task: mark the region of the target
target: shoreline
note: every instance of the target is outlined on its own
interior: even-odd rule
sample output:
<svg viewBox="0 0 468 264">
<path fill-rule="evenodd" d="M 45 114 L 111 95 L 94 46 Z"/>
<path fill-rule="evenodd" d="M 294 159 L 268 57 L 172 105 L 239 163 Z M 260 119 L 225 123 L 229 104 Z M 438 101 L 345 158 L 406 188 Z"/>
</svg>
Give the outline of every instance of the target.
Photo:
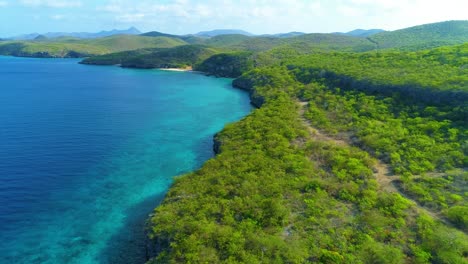
<svg viewBox="0 0 468 264">
<path fill-rule="evenodd" d="M 190 66 L 189 66 L 185 68 L 161 68 L 153 67 L 149 68 L 131 67 L 122 67 L 122 64 L 119 63 L 115 64 L 101 64 L 87 63 L 83 63 L 83 60 L 87 57 L 55 57 L 51 56 L 49 57 L 29 56 L 7 55 L 0 55 L 2 57 L 24 58 L 43 59 L 79 59 L 81 60 L 77 63 L 79 64 L 91 66 L 114 66 L 122 68 L 141 69 L 151 69 L 164 71 L 179 72 L 188 72 L 192 73 L 201 74 L 208 76 L 221 77 L 214 74 L 212 74 L 205 72 L 193 70 L 194 69 Z"/>
<path fill-rule="evenodd" d="M 204 72 L 198 71 L 193 70 L 192 67 L 188 67 L 190 68 L 153 68 L 156 70 L 166 71 L 175 72 L 187 72 L 192 73 L 203 74 L 209 76 L 209 74 Z"/>
<path fill-rule="evenodd" d="M 158 70 L 168 71 L 183 72 L 193 72 L 192 68 L 155 68 Z"/>
<path fill-rule="evenodd" d="M 157 208 L 161 205 L 158 199 L 157 205 L 152 202 L 156 199 L 151 196 L 151 199 L 145 200 L 139 203 L 124 212 L 129 215 L 123 222 L 122 226 L 113 229 L 111 237 L 109 243 L 96 253 L 93 250 L 93 255 L 96 254 L 96 258 L 100 259 L 102 258 L 107 262 L 108 257 L 113 260 L 115 256 L 117 259 L 133 259 L 137 258 L 143 260 L 142 263 L 148 261 L 149 259 L 150 250 L 154 248 L 151 244 L 152 241 L 147 242 L 148 236 L 146 232 L 146 224 L 149 218 L 148 215 L 152 213 Z M 211 154 L 207 159 L 203 159 L 201 165 L 194 168 L 182 174 L 193 173 L 199 170 L 209 159 L 214 158 L 210 151 L 213 147 L 212 138 L 215 134 L 221 131 L 221 128 L 211 135 L 207 135 L 207 139 L 205 149 L 207 150 L 205 154 Z M 155 76 L 153 75 L 167 76 L 171 75 L 170 79 L 178 80 L 188 78 L 191 76 L 175 73 L 172 74 L 160 72 L 160 75 L 156 72 L 146 71 L 145 76 Z M 78 236 L 71 236 L 73 245 L 81 245 L 86 248 L 90 240 L 87 240 L 85 235 L 81 236 L 81 232 Z M 225 83 L 232 83 L 229 81 L 221 81 L 222 85 L 219 85 L 219 89 L 224 90 Z M 118 253 L 121 249 L 128 252 L 124 256 L 119 256 Z M 161 201 L 166 195 L 166 193 L 170 191 L 170 185 L 161 197 Z M 241 98 L 247 103 L 248 101 L 248 97 L 245 93 Z M 186 72 L 191 70 L 185 69 L 177 69 L 176 72 Z M 70 65 L 75 65 L 73 69 L 79 66 L 73 61 L 69 61 Z M 204 153 L 204 151 L 196 151 L 197 161 L 199 154 Z M 195 80 L 203 80 L 202 76 L 198 77 L 194 76 Z M 119 67 L 117 73 L 118 75 L 120 71 L 127 69 Z M 180 170 L 175 174 L 170 178 L 180 175 Z M 146 211 L 143 209 L 149 204 L 150 209 Z M 133 77 L 140 79 L 139 73 Z M 133 251 L 134 247 L 138 250 L 134 255 Z M 159 69 L 160 70 L 174 71 L 172 69 Z M 224 121 L 223 128 L 229 123 Z M 131 187 L 128 183 L 124 190 Z M 228 113 L 227 116 L 232 117 L 232 113 Z M 249 115 L 252 111 L 251 107 L 248 113 Z M 103 221 L 104 225 L 107 225 L 107 221 Z M 104 68 L 102 72 L 108 72 Z M 153 87 L 148 90 L 154 91 Z M 237 122 L 242 118 L 234 120 Z M 110 74 L 114 74 L 113 69 Z M 219 108 L 222 109 L 226 107 L 224 106 Z M 171 185 L 174 183 L 171 179 Z M 198 86 L 197 88 L 192 90 L 198 90 Z M 137 161 L 140 159 L 132 159 Z M 211 93 L 211 90 L 206 92 Z M 155 68 L 152 70 L 159 70 Z M 131 263 L 134 261 L 127 261 Z M 186 125 L 187 122 L 183 121 Z M 101 73 L 101 70 L 97 71 Z M 99 76 L 103 76 L 100 73 Z M 231 90 L 230 88 L 225 90 Z M 244 103 L 240 104 L 244 106 Z M 208 107 L 212 109 L 212 106 Z M 87 232 L 83 232 L 84 235 Z M 85 67 L 88 66 L 83 64 Z M 117 249 L 117 251 L 113 250 Z"/>
</svg>

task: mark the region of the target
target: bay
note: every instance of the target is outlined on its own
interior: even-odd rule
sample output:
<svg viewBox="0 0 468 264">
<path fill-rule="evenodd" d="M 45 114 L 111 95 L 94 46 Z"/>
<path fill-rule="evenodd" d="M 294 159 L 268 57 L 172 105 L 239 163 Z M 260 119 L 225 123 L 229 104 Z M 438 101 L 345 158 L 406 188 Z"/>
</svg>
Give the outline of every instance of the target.
<svg viewBox="0 0 468 264">
<path fill-rule="evenodd" d="M 140 70 L 80 65 L 76 59 L 44 59 L 0 57 L 0 263 L 141 263 L 145 262 L 144 221 L 165 195 L 175 176 L 196 170 L 208 159 L 213 157 L 212 138 L 225 124 L 239 120 L 251 111 L 247 94 L 231 86 L 231 79 L 207 77 L 202 74 L 153 70 Z"/>
</svg>

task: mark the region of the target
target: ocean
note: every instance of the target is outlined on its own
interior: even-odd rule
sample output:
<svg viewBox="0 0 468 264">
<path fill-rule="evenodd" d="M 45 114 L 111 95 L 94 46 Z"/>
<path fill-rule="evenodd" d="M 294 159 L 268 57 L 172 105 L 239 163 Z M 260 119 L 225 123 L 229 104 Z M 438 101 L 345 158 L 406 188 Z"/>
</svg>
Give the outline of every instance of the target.
<svg viewBox="0 0 468 264">
<path fill-rule="evenodd" d="M 195 170 L 213 156 L 213 135 L 229 123 L 239 120 L 251 111 L 247 93 L 231 87 L 231 79 L 208 77 L 198 73 L 127 69 L 126 68 L 81 65 L 77 59 L 45 59 L 0 57 L 0 263 L 145 263 L 145 220 L 162 199 L 176 176 Z"/>
</svg>

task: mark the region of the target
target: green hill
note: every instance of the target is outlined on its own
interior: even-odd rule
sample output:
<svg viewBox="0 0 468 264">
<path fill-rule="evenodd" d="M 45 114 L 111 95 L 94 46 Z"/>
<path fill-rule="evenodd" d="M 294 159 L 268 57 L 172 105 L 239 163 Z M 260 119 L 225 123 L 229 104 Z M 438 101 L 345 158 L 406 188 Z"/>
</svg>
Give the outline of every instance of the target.
<svg viewBox="0 0 468 264">
<path fill-rule="evenodd" d="M 307 34 L 287 39 L 287 44 L 294 46 L 304 46 L 305 48 L 318 50 L 333 51 L 350 51 L 359 52 L 372 50 L 376 48 L 375 44 L 372 43 L 366 39 L 358 37 L 342 35 L 328 34 Z"/>
<path fill-rule="evenodd" d="M 85 59 L 80 63 L 87 64 L 112 65 L 119 64 L 123 67 L 142 68 L 182 68 L 193 67 L 207 59 L 215 54 L 220 52 L 207 46 L 199 45 L 184 45 L 172 48 L 150 49 L 143 49 L 132 51 L 128 51 L 97 56 Z"/>
<path fill-rule="evenodd" d="M 156 31 L 150 31 L 152 32 L 148 32 L 141 34 L 140 35 L 140 36 L 157 37 L 164 37 L 177 38 L 181 36 L 170 34 L 164 33 Z"/>
<path fill-rule="evenodd" d="M 174 39 L 178 39 L 183 41 L 189 44 L 204 44 L 207 38 L 197 36 L 193 35 L 176 35 L 159 32 L 155 31 L 151 31 L 140 35 L 140 36 L 157 37 L 168 37 Z"/>
<path fill-rule="evenodd" d="M 123 67 L 148 68 L 183 68 L 192 67 L 199 63 L 200 63 L 218 52 L 210 47 L 199 45 L 185 45 L 172 48 L 160 50 L 149 54 L 126 59 L 121 63 Z"/>
<path fill-rule="evenodd" d="M 64 56 L 91 54 L 105 54 L 84 59 L 85 64 L 119 64 L 124 67 L 147 68 L 193 68 L 216 76 L 235 77 L 233 85 L 249 92 L 252 104 L 259 108 L 237 123 L 230 124 L 214 137 L 216 156 L 196 171 L 176 178 L 164 200 L 148 221 L 147 252 L 153 263 L 466 263 L 468 252 L 468 188 L 466 183 L 468 179 L 468 58 L 467 21 L 448 21 L 377 34 L 368 38 L 326 34 L 308 34 L 284 38 L 261 36 L 226 35 L 207 38 L 190 36 L 186 39 L 158 32 L 142 36 L 118 36 L 85 41 L 73 38 L 24 42 L 0 42 L 0 53 L 25 55 Z M 77 49 L 84 54 L 69 54 Z"/>
<path fill-rule="evenodd" d="M 200 170 L 177 178 L 162 203 L 151 216 L 149 223 L 149 235 L 153 242 L 154 258 L 148 263 L 382 263 L 386 264 L 409 263 L 465 263 L 468 254 L 467 219 L 466 172 L 462 171 L 468 164 L 466 109 L 447 103 L 440 105 L 427 104 L 422 101 L 382 93 L 370 94 L 351 89 L 343 91 L 339 83 L 327 82 L 328 76 L 317 75 L 306 82 L 301 78 L 313 74 L 303 70 L 304 76 L 299 76 L 295 68 L 289 68 L 286 61 L 283 66 L 257 68 L 247 72 L 233 83 L 249 91 L 259 108 L 237 123 L 229 125 L 215 137 L 217 156 L 205 163 Z M 322 67 L 326 67 L 328 53 L 321 57 L 299 56 L 295 60 L 308 64 L 320 59 Z M 388 70 L 402 67 L 396 62 L 404 56 L 392 58 L 389 52 L 389 64 L 382 69 L 383 75 Z M 358 66 L 363 57 L 358 57 L 349 63 Z M 346 58 L 332 59 L 332 66 Z M 345 66 L 346 70 L 352 72 L 351 67 Z M 417 60 L 424 60 L 422 53 Z"/>
<path fill-rule="evenodd" d="M 454 46 L 425 51 L 411 52 L 397 52 L 393 51 L 385 52 L 350 53 L 319 53 L 295 58 L 285 63 L 300 81 L 306 83 L 312 80 L 324 78 L 344 89 L 354 89 L 382 93 L 388 95 L 397 92 L 422 101 L 441 102 L 466 102 L 468 98 L 468 68 L 464 66 L 467 62 L 468 50 L 468 44 Z"/>
<path fill-rule="evenodd" d="M 237 123 L 231 124 L 215 136 L 216 157 L 205 163 L 200 170 L 177 178 L 162 203 L 151 216 L 148 225 L 152 263 L 460 263 L 465 263 L 468 255 L 467 230 L 468 199 L 466 186 L 468 159 L 468 106 L 468 41 L 457 45 L 438 47 L 444 43 L 454 43 L 464 38 L 454 33 L 460 29 L 450 22 L 415 27 L 419 33 L 404 33 L 415 28 L 386 33 L 380 41 L 328 34 L 309 34 L 287 38 L 226 35 L 202 40 L 207 45 L 186 45 L 164 49 L 143 49 L 110 54 L 86 59 L 84 63 L 121 64 L 125 67 L 158 68 L 191 66 L 198 70 L 219 76 L 240 77 L 232 82 L 235 86 L 248 91 L 252 102 L 258 109 Z M 425 31 L 429 27 L 440 28 L 429 34 Z M 426 46 L 437 46 L 437 48 L 418 50 Z"/>
<path fill-rule="evenodd" d="M 291 45 L 303 50 L 329 50 L 352 51 L 365 51 L 375 49 L 375 44 L 366 39 L 350 36 L 331 34 L 305 34 L 303 35 L 284 38 L 269 36 L 250 37 L 243 35 L 222 35 L 208 39 L 205 43 L 207 45 L 227 49 L 242 50 L 258 52 L 269 50 L 276 47 L 284 45 Z"/>
<path fill-rule="evenodd" d="M 168 48 L 187 44 L 185 42 L 179 39 L 161 36 L 162 37 L 151 37 L 128 35 L 117 35 L 108 37 L 81 41 L 84 43 L 91 45 L 106 47 L 110 52 L 116 52 L 129 50 L 133 50 L 145 48 Z"/>
<path fill-rule="evenodd" d="M 371 36 L 368 39 L 376 43 L 379 49 L 396 48 L 408 50 L 419 50 L 448 45 L 461 44 L 468 41 L 468 20 L 463 21 L 450 21 L 428 24 L 398 30 L 379 33 Z"/>
<path fill-rule="evenodd" d="M 45 42 L 35 42 L 31 41 L 17 42 L 8 41 L 0 43 L 0 54 L 3 55 L 19 56 L 24 57 L 84 57 L 92 55 L 109 53 L 109 51 L 106 47 L 86 44 L 74 43 L 65 43 L 57 42 L 59 43 Z"/>
<path fill-rule="evenodd" d="M 250 70 L 254 68 L 254 62 L 252 59 L 252 52 L 232 52 L 230 53 L 223 53 L 214 55 L 205 60 L 196 66 L 195 70 L 200 71 L 217 76 L 224 77 L 237 77 Z"/>
<path fill-rule="evenodd" d="M 250 37 L 245 35 L 237 34 L 230 34 L 226 35 L 222 35 L 216 36 L 206 39 L 204 43 L 207 45 L 218 47 L 233 48 L 239 45 L 242 45 L 242 43 L 246 42 L 251 39 L 257 39 L 257 37 Z"/>
<path fill-rule="evenodd" d="M 264 36 L 247 36 L 239 34 L 223 35 L 206 38 L 191 35 L 181 36 L 157 32 L 150 32 L 140 35 L 116 35 L 108 37 L 93 39 L 81 39 L 69 37 L 53 38 L 42 38 L 31 41 L 1 41 L 0 46 L 0 54 L 5 55 L 39 57 L 83 57 L 131 50 L 153 48 L 168 48 L 188 44 L 205 45 L 228 53 L 232 51 L 248 51 L 256 53 L 263 52 L 282 47 L 287 47 L 301 54 L 322 51 L 362 52 L 379 49 L 420 50 L 448 45 L 461 44 L 468 41 L 468 21 L 448 21 L 437 23 L 429 24 L 393 31 L 379 33 L 366 38 L 335 34 L 306 34 L 288 37 Z"/>
<path fill-rule="evenodd" d="M 97 55 L 90 57 L 86 58 L 79 63 L 85 64 L 96 65 L 121 65 L 125 61 L 138 57 L 144 56 L 163 50 L 163 48 L 155 48 L 151 49 L 142 49 L 126 51 L 105 54 L 101 55 Z"/>
<path fill-rule="evenodd" d="M 146 48 L 166 48 L 178 46 L 187 44 L 180 39 L 176 39 L 165 37 L 149 37 L 129 35 L 116 35 L 113 36 L 95 39 L 80 39 L 67 37 L 55 39 L 42 39 L 39 41 L 8 41 L 0 43 L 0 55 L 7 55 L 33 57 L 84 57 L 122 51 Z"/>
<path fill-rule="evenodd" d="M 386 30 L 378 29 L 371 29 L 367 30 L 363 29 L 355 29 L 355 30 L 344 33 L 335 33 L 338 34 L 347 35 L 351 36 L 362 37 L 368 37 L 372 35 L 374 35 L 378 33 L 384 32 Z"/>
</svg>

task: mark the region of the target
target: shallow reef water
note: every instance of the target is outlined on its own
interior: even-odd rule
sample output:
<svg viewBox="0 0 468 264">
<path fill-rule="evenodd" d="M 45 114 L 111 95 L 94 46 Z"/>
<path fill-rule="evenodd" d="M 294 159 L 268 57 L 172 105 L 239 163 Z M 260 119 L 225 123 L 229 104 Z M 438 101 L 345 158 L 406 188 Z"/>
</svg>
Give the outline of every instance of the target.
<svg viewBox="0 0 468 264">
<path fill-rule="evenodd" d="M 89 66 L 79 64 L 77 59 L 43 59 L 0 57 L 0 263 L 145 263 L 144 223 L 148 216 L 163 198 L 175 176 L 197 169 L 208 159 L 213 157 L 212 138 L 225 124 L 239 120 L 251 110 L 247 93 L 231 87 L 231 79 L 208 77 L 197 73 L 126 69 L 115 67 Z"/>
</svg>

